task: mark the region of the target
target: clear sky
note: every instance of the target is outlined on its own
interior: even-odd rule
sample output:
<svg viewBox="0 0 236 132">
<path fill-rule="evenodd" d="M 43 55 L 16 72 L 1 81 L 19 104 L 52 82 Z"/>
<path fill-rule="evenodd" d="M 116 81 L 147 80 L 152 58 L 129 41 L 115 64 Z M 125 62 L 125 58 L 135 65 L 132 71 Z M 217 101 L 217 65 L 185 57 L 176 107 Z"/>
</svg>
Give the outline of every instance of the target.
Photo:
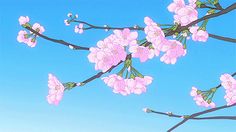
<svg viewBox="0 0 236 132">
<path fill-rule="evenodd" d="M 18 19 L 21 15 L 30 17 L 32 23 L 38 22 L 44 26 L 46 30 L 44 34 L 51 37 L 63 39 L 70 42 L 85 46 L 95 46 L 96 42 L 108 36 L 111 32 L 105 32 L 101 30 L 90 30 L 81 35 L 73 32 L 74 26 L 66 27 L 63 22 L 68 12 L 78 13 L 80 19 L 98 25 L 102 25 L 107 24 L 113 26 L 131 26 L 135 24 L 144 26 L 143 17 L 149 16 L 159 23 L 167 24 L 173 21 L 172 14 L 168 12 L 166 8 L 172 0 L 121 0 L 117 1 L 105 0 L 59 0 L 55 1 L 51 0 L 31 1 L 33 0 L 11 0 L 5 1 L 1 0 L 0 9 L 0 125 L 0 132 L 163 132 L 181 120 L 159 115 L 142 113 L 142 107 L 149 107 L 158 111 L 170 111 L 181 114 L 190 114 L 194 112 L 201 111 L 205 109 L 197 107 L 189 95 L 192 85 L 203 89 L 207 89 L 215 86 L 220 83 L 219 76 L 224 73 L 232 73 L 236 71 L 236 44 L 221 41 L 210 38 L 207 43 L 194 42 L 190 40 L 187 44 L 188 52 L 186 56 L 178 60 L 177 64 L 173 65 L 167 65 L 161 62 L 158 57 L 140 65 L 137 60 L 136 66 L 143 74 L 153 76 L 154 81 L 148 88 L 147 92 L 139 96 L 135 95 L 131 95 L 126 97 L 116 94 L 99 79 L 96 80 L 82 87 L 76 88 L 68 92 L 66 92 L 59 106 L 52 106 L 47 103 L 46 98 L 48 91 L 47 83 L 48 79 L 48 73 L 54 73 L 62 82 L 73 81 L 81 81 L 96 73 L 94 69 L 94 64 L 89 63 L 87 59 L 88 51 L 71 51 L 69 48 L 38 38 L 38 44 L 35 48 L 31 48 L 16 41 L 17 32 L 22 29 L 18 23 Z M 176 132 L 196 132 L 200 131 L 205 132 L 229 132 L 236 129 L 235 121 L 190 121 L 177 129 Z M 209 23 L 207 30 L 211 33 L 236 38 L 236 13 L 234 11 L 226 15 L 212 19 Z M 224 94 L 224 90 L 220 89 L 217 93 L 214 101 L 219 105 L 225 105 Z M 216 112 L 215 115 L 235 115 L 236 108 Z M 225 7 L 236 1 L 234 0 L 220 0 L 221 4 Z M 144 38 L 144 34 L 140 32 L 140 39 Z"/>
</svg>

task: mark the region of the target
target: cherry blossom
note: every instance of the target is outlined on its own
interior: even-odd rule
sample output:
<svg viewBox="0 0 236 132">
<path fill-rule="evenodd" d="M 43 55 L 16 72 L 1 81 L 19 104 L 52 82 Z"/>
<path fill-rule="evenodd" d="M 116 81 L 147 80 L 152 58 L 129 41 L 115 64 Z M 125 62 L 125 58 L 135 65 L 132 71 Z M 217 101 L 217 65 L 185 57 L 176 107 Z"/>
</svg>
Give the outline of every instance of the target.
<svg viewBox="0 0 236 132">
<path fill-rule="evenodd" d="M 174 13 L 175 14 L 174 17 L 175 22 L 181 25 L 181 26 L 185 26 L 192 22 L 193 21 L 197 20 L 198 16 L 198 13 L 196 9 L 195 10 L 196 4 L 195 5 L 196 1 L 197 0 L 189 0 L 189 5 L 185 5 L 185 4 L 184 0 L 174 0 L 173 3 L 171 3 L 168 7 L 168 9 L 169 11 Z"/>
<path fill-rule="evenodd" d="M 193 21 L 197 20 L 198 18 L 198 13 L 196 9 L 194 7 L 190 6 L 186 5 L 188 6 L 185 6 L 181 8 L 180 8 L 176 11 L 174 16 L 175 22 L 179 23 L 181 26 L 185 26 L 192 22 Z"/>
<path fill-rule="evenodd" d="M 181 8 L 185 6 L 185 4 L 184 0 L 173 0 L 173 3 L 172 3 L 167 7 L 170 12 L 176 12 Z"/>
<path fill-rule="evenodd" d="M 30 47 L 32 47 L 32 48 L 36 46 L 37 42 L 35 38 L 30 37 L 27 42 L 26 44 Z"/>
<path fill-rule="evenodd" d="M 123 30 L 114 30 L 114 34 L 116 38 L 116 42 L 117 40 L 119 44 L 123 46 L 133 45 L 137 44 L 137 40 L 136 40 L 138 36 L 138 33 L 136 32 L 131 32 L 130 29 L 126 28 Z"/>
<path fill-rule="evenodd" d="M 167 64 L 175 64 L 178 58 L 182 56 L 185 56 L 186 52 L 186 49 L 184 49 L 183 44 L 176 40 L 168 40 L 167 42 L 166 40 L 166 45 L 169 45 L 169 47 L 165 53 L 161 58 L 160 60 L 163 62 L 165 62 Z"/>
<path fill-rule="evenodd" d="M 103 72 L 107 71 L 110 67 L 117 65 L 120 61 L 124 61 L 126 57 L 127 53 L 126 53 L 124 48 L 121 43 L 117 43 L 117 39 L 114 38 L 116 38 L 114 34 L 113 34 L 109 36 L 102 41 L 99 41 L 97 44 L 98 47 L 94 47 L 90 48 L 90 53 L 88 56 L 89 61 L 93 63 L 95 63 L 95 70 L 102 70 Z"/>
<path fill-rule="evenodd" d="M 147 26 L 144 29 L 146 35 L 147 35 L 146 37 L 147 41 L 152 43 L 153 47 L 157 50 L 161 50 L 158 47 L 164 43 L 161 43 L 165 40 L 165 36 L 163 31 L 162 30 L 151 18 L 147 17 L 146 18 L 145 16 L 144 21 Z"/>
<path fill-rule="evenodd" d="M 33 29 L 39 33 L 42 34 L 44 31 L 45 33 L 45 31 L 44 27 L 39 24 L 40 23 L 35 23 L 34 25 L 33 23 L 32 29 Z"/>
<path fill-rule="evenodd" d="M 138 94 L 143 94 L 141 93 L 146 92 L 146 86 L 152 83 L 152 77 L 148 76 L 144 76 L 142 79 L 141 77 L 129 78 L 125 79 L 118 75 L 114 74 L 111 75 L 107 77 L 102 78 L 102 79 L 108 86 L 112 88 L 114 93 L 117 93 L 125 96 L 131 94 L 131 93 Z"/>
<path fill-rule="evenodd" d="M 209 34 L 207 33 L 208 32 L 201 29 L 199 31 L 199 27 L 197 26 L 192 26 L 194 27 L 190 27 L 189 30 L 192 34 L 192 38 L 194 41 L 198 41 L 205 42 L 208 40 Z"/>
<path fill-rule="evenodd" d="M 74 29 L 75 33 L 77 33 L 82 34 L 84 30 L 83 31 L 83 26 L 84 26 L 81 22 L 78 26 L 77 24 Z"/>
<path fill-rule="evenodd" d="M 149 47 L 140 46 L 136 45 L 137 46 L 131 46 L 129 49 L 129 50 L 132 54 L 132 57 L 135 58 L 139 58 L 140 60 L 140 62 L 144 62 L 148 60 L 149 59 L 153 58 L 155 54 L 155 53 L 154 49 L 149 49 Z M 158 52 L 157 52 L 156 55 L 160 53 Z"/>
<path fill-rule="evenodd" d="M 143 110 L 142 108 L 143 112 L 147 113 L 151 113 L 153 111 L 151 109 L 147 108 L 143 108 Z"/>
<path fill-rule="evenodd" d="M 47 98 L 48 103 L 51 104 L 58 105 L 61 100 L 63 96 L 64 92 L 65 89 L 63 85 L 54 75 L 50 74 L 48 75 L 49 77 L 48 83 L 49 91 Z"/>
<path fill-rule="evenodd" d="M 121 76 L 114 74 L 110 75 L 109 77 L 105 77 L 101 79 L 104 81 L 105 85 L 106 84 L 113 89 L 113 92 L 116 93 L 120 94 L 124 96 L 129 95 L 131 93 L 131 89 L 128 87 L 126 87 L 126 85 L 125 78 L 124 80 Z"/>
<path fill-rule="evenodd" d="M 200 93 L 199 95 L 197 91 L 199 90 L 195 87 L 192 87 L 192 89 L 190 93 L 191 96 L 193 97 L 195 98 L 193 98 L 198 106 L 208 107 L 215 108 L 216 106 L 214 102 L 209 102 L 209 104 L 206 100 L 205 101 Z"/>
<path fill-rule="evenodd" d="M 65 19 L 64 22 L 65 25 L 68 26 L 70 25 L 70 23 L 68 19 Z"/>
<path fill-rule="evenodd" d="M 28 41 L 28 36 L 27 38 L 28 33 L 24 30 L 20 30 L 18 33 L 17 40 L 18 42 L 23 43 L 27 43 Z"/>
<path fill-rule="evenodd" d="M 72 13 L 68 13 L 67 16 L 68 17 L 72 17 Z"/>
<path fill-rule="evenodd" d="M 23 17 L 25 16 L 20 16 L 19 19 L 19 24 L 22 25 L 23 25 L 29 22 L 29 20 L 30 20 L 28 16 Z"/>
<path fill-rule="evenodd" d="M 196 8 L 196 4 L 197 0 L 189 0 L 189 5 L 193 7 L 194 8 Z"/>
<path fill-rule="evenodd" d="M 222 74 L 220 78 L 221 82 L 221 85 L 225 88 L 226 92 L 226 95 L 224 97 L 227 103 L 227 105 L 232 105 L 236 103 L 236 80 L 229 74 L 224 74 L 223 75 Z"/>
</svg>

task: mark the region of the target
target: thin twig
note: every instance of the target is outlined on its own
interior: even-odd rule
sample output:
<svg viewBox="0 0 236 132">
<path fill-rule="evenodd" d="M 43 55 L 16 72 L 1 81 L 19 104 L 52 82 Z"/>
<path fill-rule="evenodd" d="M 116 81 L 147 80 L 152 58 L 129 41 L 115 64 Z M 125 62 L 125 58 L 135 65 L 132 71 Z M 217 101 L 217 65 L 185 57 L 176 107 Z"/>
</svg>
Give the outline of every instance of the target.
<svg viewBox="0 0 236 132">
<path fill-rule="evenodd" d="M 195 118 L 196 117 L 204 114 L 213 112 L 219 110 L 232 107 L 235 106 L 236 106 L 236 102 L 235 104 L 228 106 L 226 105 L 210 109 L 195 113 L 191 115 L 187 118 L 184 118 L 182 121 L 175 125 L 166 132 L 170 132 L 186 122 L 187 121 L 192 118 Z"/>
<path fill-rule="evenodd" d="M 190 118 L 189 116 L 189 119 L 196 120 L 203 120 L 214 119 L 218 120 L 218 119 L 222 120 L 220 119 L 224 120 L 222 119 L 231 120 L 236 120 L 236 116 L 211 116 L 209 117 L 196 117 Z M 174 114 L 171 112 L 165 112 L 167 113 L 151 110 L 150 109 L 150 113 L 155 113 L 156 114 L 163 115 L 171 117 L 180 118 L 184 118 L 185 115 L 182 115 Z"/>
<path fill-rule="evenodd" d="M 78 46 L 74 44 L 66 42 L 63 40 L 59 40 L 51 38 L 39 33 L 33 29 L 29 27 L 27 27 L 25 28 L 37 35 L 47 40 L 57 43 L 70 47 L 68 46 L 72 46 L 74 48 L 72 49 L 79 50 L 89 50 L 89 48 L 87 47 Z"/>
</svg>

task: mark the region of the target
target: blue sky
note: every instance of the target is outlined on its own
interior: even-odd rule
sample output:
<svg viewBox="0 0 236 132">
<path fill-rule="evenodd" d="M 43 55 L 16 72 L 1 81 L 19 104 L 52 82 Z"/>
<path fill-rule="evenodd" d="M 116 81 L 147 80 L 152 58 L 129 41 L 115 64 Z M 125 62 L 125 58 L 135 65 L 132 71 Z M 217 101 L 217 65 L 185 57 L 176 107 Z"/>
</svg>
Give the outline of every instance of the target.
<svg viewBox="0 0 236 132">
<path fill-rule="evenodd" d="M 170 111 L 181 114 L 188 114 L 205 109 L 197 107 L 189 95 L 192 85 L 203 89 L 207 89 L 215 86 L 220 83 L 219 76 L 224 73 L 231 73 L 235 72 L 236 62 L 236 44 L 221 41 L 210 38 L 207 43 L 203 43 L 188 41 L 188 52 L 186 56 L 178 60 L 177 64 L 173 65 L 167 65 L 161 62 L 158 57 L 140 65 L 136 60 L 135 65 L 143 74 L 153 76 L 154 80 L 152 84 L 148 87 L 148 91 L 140 96 L 132 95 L 126 97 L 112 93 L 111 89 L 98 79 L 82 87 L 76 88 L 68 92 L 66 92 L 59 106 L 52 106 L 48 104 L 45 98 L 48 92 L 47 84 L 48 73 L 54 73 L 62 82 L 73 81 L 81 81 L 96 73 L 94 69 L 94 65 L 88 62 L 87 57 L 88 51 L 71 51 L 69 48 L 38 38 L 38 45 L 34 48 L 30 48 L 23 44 L 17 42 L 16 38 L 18 31 L 22 29 L 18 23 L 18 19 L 21 15 L 30 17 L 32 23 L 38 22 L 44 26 L 46 30 L 44 34 L 51 37 L 63 39 L 70 42 L 89 47 L 95 45 L 97 41 L 101 40 L 111 33 L 100 30 L 90 30 L 81 35 L 73 33 L 73 26 L 67 27 L 63 22 L 68 12 L 78 13 L 81 20 L 87 21 L 97 25 L 126 26 L 137 24 L 144 27 L 143 18 L 149 16 L 159 23 L 172 23 L 173 19 L 172 14 L 168 12 L 166 7 L 172 0 L 147 0 L 131 1 L 121 0 L 117 1 L 99 0 L 89 1 L 83 0 L 69 1 L 65 0 L 51 1 L 42 0 L 38 1 L 23 0 L 19 1 L 10 0 L 6 1 L 1 1 L 0 8 L 0 123 L 0 132 L 70 132 L 74 131 L 83 132 L 142 132 L 146 131 L 151 132 L 163 132 L 181 120 L 158 115 L 142 113 L 142 107 L 149 107 L 158 111 Z M 235 122 L 231 121 L 191 121 L 176 129 L 176 132 L 193 132 L 201 131 L 205 132 L 210 131 L 218 132 L 227 131 L 224 129 L 236 129 Z M 207 29 L 210 33 L 236 38 L 235 22 L 236 24 L 236 16 L 235 11 L 223 16 L 212 19 L 209 23 Z M 214 101 L 219 105 L 225 104 L 224 97 L 224 90 L 220 89 L 217 93 Z M 218 115 L 235 115 L 236 108 L 227 109 L 214 113 Z M 223 7 L 230 5 L 235 0 L 221 0 Z M 140 39 L 145 36 L 140 31 Z"/>
</svg>

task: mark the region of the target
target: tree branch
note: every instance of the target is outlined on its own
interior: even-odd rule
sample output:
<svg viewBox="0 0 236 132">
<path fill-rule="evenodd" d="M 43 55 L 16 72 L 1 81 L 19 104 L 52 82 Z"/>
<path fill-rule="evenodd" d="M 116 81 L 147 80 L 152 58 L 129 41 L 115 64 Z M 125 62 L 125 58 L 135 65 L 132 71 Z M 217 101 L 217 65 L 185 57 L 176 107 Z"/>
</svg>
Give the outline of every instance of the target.
<svg viewBox="0 0 236 132">
<path fill-rule="evenodd" d="M 207 120 L 210 119 L 208 120 L 213 119 L 217 119 L 215 120 L 221 119 L 232 120 L 236 120 L 236 116 L 212 116 L 208 117 L 196 117 L 190 118 L 189 116 L 189 119 L 196 120 Z M 172 112 L 168 112 L 164 113 L 165 112 L 160 112 L 152 110 L 150 110 L 150 113 L 155 113 L 156 114 L 163 115 L 171 117 L 180 118 L 184 118 L 185 115 L 183 115 L 173 114 Z"/>
<path fill-rule="evenodd" d="M 216 39 L 225 41 L 229 42 L 236 43 L 236 39 L 227 37 L 220 36 L 212 34 L 209 33 L 209 37 Z"/>
<path fill-rule="evenodd" d="M 39 33 L 31 28 L 29 27 L 24 27 L 27 29 L 37 35 L 47 40 L 57 43 L 70 47 L 68 46 L 72 46 L 74 48 L 72 49 L 79 50 L 89 50 L 89 48 L 87 47 L 78 46 L 74 44 L 66 42 L 63 40 L 59 40 L 51 38 Z"/>
<path fill-rule="evenodd" d="M 236 7 L 236 3 L 233 4 L 225 9 L 222 10 L 216 13 L 205 16 L 197 20 L 196 20 L 185 26 L 182 26 L 178 27 L 176 31 L 172 31 L 164 34 L 167 36 L 165 37 L 173 35 L 176 32 L 180 32 L 186 29 L 191 26 L 196 24 L 207 19 L 210 19 L 227 13 L 235 9 Z M 64 45 L 70 47 L 68 46 L 72 46 L 74 48 L 72 49 L 81 50 L 89 50 L 89 48 L 87 47 L 77 46 L 77 45 L 66 42 L 63 40 L 59 40 L 51 38 L 48 37 L 42 34 L 40 34 L 36 31 L 29 27 L 26 27 L 26 28 L 35 34 L 47 40 Z M 79 22 L 87 25 L 90 26 L 88 29 L 92 28 L 99 29 L 105 29 L 110 30 L 117 29 L 121 30 L 125 28 L 129 28 L 131 30 L 144 30 L 144 28 L 142 27 L 137 26 L 131 27 L 111 27 L 107 26 L 107 27 L 96 26 L 94 25 L 83 21 L 73 20 L 75 22 Z M 122 63 L 124 61 L 120 61 L 116 66 L 112 66 L 108 71 L 104 72 L 100 72 L 81 82 L 82 83 L 86 84 L 87 83 L 94 80 L 95 79 L 100 77 L 104 74 L 111 71 L 116 67 Z M 223 37 L 221 36 L 210 34 L 208 35 L 211 37 L 217 39 L 233 42 L 235 41 L 235 39 Z M 163 26 L 172 26 L 167 24 Z M 129 57 L 130 55 L 126 56 Z"/>
<path fill-rule="evenodd" d="M 188 27 L 192 26 L 198 23 L 207 19 L 210 19 L 218 16 L 223 15 L 235 9 L 236 9 L 236 3 L 233 3 L 233 4 L 222 10 L 218 12 L 213 14 L 207 15 L 201 18 L 196 20 L 185 26 L 182 26 L 178 27 L 176 31 L 172 31 L 165 34 L 166 37 L 169 36 L 173 35 L 175 32 L 180 32 L 184 30 L 188 29 Z M 86 83 L 91 81 L 102 76 L 104 74 L 108 72 L 100 72 L 95 75 L 89 78 L 82 82 Z M 107 29 L 109 28 L 103 27 L 95 26 L 86 22 L 83 23 L 93 27 L 100 29 Z M 110 72 L 112 70 L 121 63 L 122 63 L 121 61 L 118 65 L 111 67 L 108 71 Z M 113 27 L 109 27 L 111 30 L 111 28 L 114 29 L 125 29 L 123 28 Z M 215 37 L 216 35 L 215 36 L 211 34 L 210 37 L 212 37 L 218 39 L 221 37 L 217 36 L 219 37 Z M 144 30 L 142 29 L 144 28 L 140 27 L 139 26 L 140 30 Z M 133 27 L 128 27 L 128 28 L 132 29 L 134 28 Z M 229 40 L 230 40 L 230 38 L 226 39 L 224 36 L 224 39 Z M 138 30 L 136 29 L 134 29 L 134 30 Z M 84 21 L 79 21 L 82 22 Z M 220 40 L 222 40 L 221 38 Z"/>
<path fill-rule="evenodd" d="M 194 118 L 196 117 L 204 114 L 213 112 L 219 110 L 232 107 L 236 106 L 236 102 L 235 104 L 228 106 L 226 105 L 210 109 L 195 113 L 191 115 L 187 118 L 184 118 L 182 121 L 175 125 L 166 132 L 170 132 L 175 129 L 189 120 L 189 119 Z"/>
<path fill-rule="evenodd" d="M 107 25 L 103 27 L 101 26 L 94 25 L 84 21 L 78 20 L 73 20 L 70 22 L 76 22 L 84 24 L 90 27 L 86 28 L 83 28 L 83 30 L 93 29 L 97 29 L 112 30 L 122 30 L 126 28 L 130 29 L 131 30 L 144 30 L 144 28 L 142 27 L 137 26 L 129 27 L 111 27 Z"/>
</svg>

